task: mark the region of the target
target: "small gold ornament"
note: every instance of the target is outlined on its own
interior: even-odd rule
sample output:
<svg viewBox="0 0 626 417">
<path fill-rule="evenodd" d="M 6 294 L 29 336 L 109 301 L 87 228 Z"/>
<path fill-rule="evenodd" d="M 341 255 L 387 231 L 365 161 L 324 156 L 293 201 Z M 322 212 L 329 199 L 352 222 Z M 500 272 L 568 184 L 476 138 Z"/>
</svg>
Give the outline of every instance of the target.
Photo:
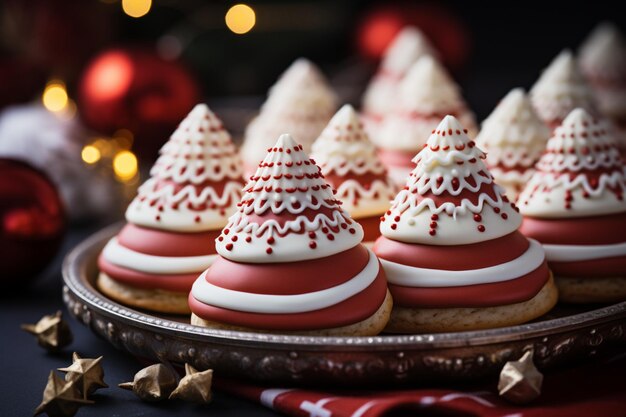
<svg viewBox="0 0 626 417">
<path fill-rule="evenodd" d="M 62 318 L 62 311 L 58 311 L 52 315 L 47 315 L 42 318 L 35 324 L 22 324 L 21 328 L 30 333 L 37 336 L 37 341 L 40 346 L 50 351 L 57 351 L 68 345 L 72 342 L 73 338 L 70 328 Z"/>
<path fill-rule="evenodd" d="M 203 404 L 207 404 L 212 400 L 211 389 L 213 371 L 209 369 L 205 371 L 199 372 L 189 364 L 185 364 L 185 371 L 186 375 L 181 379 L 176 389 L 170 394 L 169 399 L 178 399 Z"/>
<path fill-rule="evenodd" d="M 47 384 L 44 390 L 42 402 L 36 409 L 34 413 L 35 416 L 44 413 L 51 417 L 70 417 L 76 414 L 80 406 L 93 403 L 93 401 L 83 399 L 77 388 L 73 382 L 67 382 L 62 379 L 52 370 L 49 375 Z"/>
<path fill-rule="evenodd" d="M 156 364 L 145 368 L 136 373 L 132 382 L 128 382 L 119 384 L 120 388 L 131 390 L 141 399 L 145 401 L 159 401 L 168 398 L 177 386 L 177 375 L 171 368 L 161 364 Z"/>
<path fill-rule="evenodd" d="M 59 368 L 58 370 L 66 373 L 65 377 L 65 381 L 74 383 L 82 394 L 84 398 L 101 388 L 107 388 L 108 386 L 104 381 L 104 371 L 101 364 L 102 356 L 95 359 L 85 358 L 81 358 L 75 351 L 72 357 L 73 363 L 69 366 L 65 368 Z"/>
<path fill-rule="evenodd" d="M 501 372 L 498 385 L 499 395 L 511 402 L 518 404 L 522 404 L 527 403 L 535 399 L 540 395 L 543 378 L 543 375 L 538 371 L 533 362 L 533 351 L 528 351 L 517 361 L 510 361 L 505 364 Z"/>
</svg>

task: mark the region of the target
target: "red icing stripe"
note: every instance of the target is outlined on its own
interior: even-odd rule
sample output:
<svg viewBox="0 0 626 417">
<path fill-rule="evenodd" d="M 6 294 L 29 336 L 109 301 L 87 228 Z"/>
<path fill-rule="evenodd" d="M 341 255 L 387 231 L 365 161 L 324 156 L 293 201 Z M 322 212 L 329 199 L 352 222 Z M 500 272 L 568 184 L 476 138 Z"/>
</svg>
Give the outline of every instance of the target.
<svg viewBox="0 0 626 417">
<path fill-rule="evenodd" d="M 415 164 L 411 161 L 419 151 L 420 149 L 413 151 L 398 151 L 382 149 L 378 149 L 378 156 L 385 166 L 396 166 L 410 168 L 414 168 Z"/>
<path fill-rule="evenodd" d="M 261 294 L 288 295 L 318 291 L 342 284 L 358 274 L 366 265 L 369 259 L 369 253 L 365 247 L 359 244 L 353 248 L 331 256 L 305 261 L 281 263 L 253 264 L 233 262 L 221 257 L 217 258 L 205 275 L 207 282 L 219 287 L 237 291 Z"/>
<path fill-rule="evenodd" d="M 519 278 L 503 282 L 453 287 L 423 287 L 419 288 L 400 286 L 390 284 L 389 288 L 394 300 L 394 305 L 405 307 L 438 308 L 463 308 L 499 306 L 516 303 L 528 300 L 535 296 L 546 283 L 549 277 L 549 272 L 546 261 L 540 266 L 530 273 Z"/>
<path fill-rule="evenodd" d="M 364 235 L 363 242 L 373 242 L 377 240 L 381 236 L 380 229 L 380 216 L 385 213 L 381 213 L 381 215 L 377 215 L 368 217 L 355 219 L 362 227 L 364 231 Z"/>
<path fill-rule="evenodd" d="M 525 217 L 519 230 L 525 235 L 545 244 L 557 244 L 600 245 L 626 242 L 626 212 L 623 213 L 601 216 L 573 218 L 553 219 L 542 219 L 530 217 Z"/>
<path fill-rule="evenodd" d="M 592 260 L 572 262 L 549 262 L 550 267 L 556 276 L 569 277 L 587 277 L 591 279 L 605 277 L 626 277 L 626 256 L 612 257 Z"/>
<path fill-rule="evenodd" d="M 184 293 L 190 291 L 193 284 L 201 272 L 196 273 L 175 275 L 167 275 L 149 274 L 126 268 L 115 265 L 107 261 L 101 254 L 98 259 L 98 266 L 101 271 L 105 273 L 114 280 L 137 288 L 148 289 L 160 289 L 164 290 Z"/>
<path fill-rule="evenodd" d="M 377 240 L 373 250 L 382 259 L 405 265 L 422 268 L 459 271 L 463 270 L 484 268 L 504 263 L 516 259 L 524 253 L 529 247 L 529 242 L 523 235 L 516 231 L 503 237 L 473 244 L 449 246 L 413 244 L 395 241 L 382 236 Z"/>
<path fill-rule="evenodd" d="M 215 240 L 220 234 L 222 230 L 215 230 L 196 233 L 187 233 L 159 230 L 142 227 L 131 224 L 127 224 L 120 232 L 117 237 L 119 244 L 127 248 L 144 254 L 173 257 L 182 256 L 204 256 L 216 253 L 215 246 Z"/>
<path fill-rule="evenodd" d="M 258 329 L 297 331 L 302 330 L 326 329 L 353 324 L 368 318 L 376 312 L 385 298 L 387 289 L 385 275 L 381 267 L 379 273 L 374 282 L 362 292 L 340 303 L 330 307 L 310 312 L 291 314 L 265 314 L 242 312 L 206 305 L 197 300 L 190 294 L 189 299 L 189 306 L 196 315 L 202 318 L 222 323 Z"/>
</svg>

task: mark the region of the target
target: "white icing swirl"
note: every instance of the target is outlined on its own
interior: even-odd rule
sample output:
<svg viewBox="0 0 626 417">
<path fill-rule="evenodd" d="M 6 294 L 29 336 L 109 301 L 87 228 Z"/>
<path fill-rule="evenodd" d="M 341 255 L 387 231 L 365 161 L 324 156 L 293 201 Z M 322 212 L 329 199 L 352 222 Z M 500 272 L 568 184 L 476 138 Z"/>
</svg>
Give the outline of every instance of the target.
<svg viewBox="0 0 626 417">
<path fill-rule="evenodd" d="M 363 270 L 349 280 L 339 285 L 322 290 L 307 293 L 290 295 L 278 295 L 251 293 L 227 289 L 210 284 L 205 278 L 206 271 L 195 282 L 191 291 L 193 297 L 204 304 L 242 312 L 265 314 L 287 314 L 302 313 L 324 309 L 340 303 L 362 292 L 373 283 L 379 272 L 379 261 L 369 249 L 369 260 Z"/>
<path fill-rule="evenodd" d="M 126 218 L 128 222 L 157 229 L 193 232 L 218 229 L 225 225 L 228 217 L 235 211 L 237 202 L 241 195 L 242 164 L 229 135 L 224 129 L 220 120 L 203 104 L 198 104 L 182 122 L 166 144 L 162 147 L 160 156 L 150 172 L 151 178 L 140 187 L 138 194 L 126 211 Z M 224 189 L 220 194 L 212 187 L 218 183 L 224 183 Z"/>
<path fill-rule="evenodd" d="M 182 257 L 170 257 L 149 255 L 138 252 L 125 247 L 119 244 L 117 238 L 112 238 L 103 249 L 102 256 L 109 262 L 120 267 L 126 268 L 150 274 L 179 274 L 196 273 L 202 271 L 210 266 L 218 255 L 213 255 Z"/>
<path fill-rule="evenodd" d="M 451 287 L 494 283 L 508 281 L 519 278 L 530 273 L 539 267 L 546 260 L 545 252 L 537 241 L 529 239 L 530 244 L 527 250 L 516 259 L 500 264 L 488 267 L 470 270 L 448 270 L 421 268 L 396 263 L 381 259 L 382 265 L 389 282 L 396 285 L 416 288 Z"/>
<path fill-rule="evenodd" d="M 309 61 L 301 58 L 295 61 L 269 90 L 268 98 L 261 108 L 259 115 L 252 120 L 246 129 L 241 154 L 246 164 L 255 167 L 263 160 L 268 148 L 272 147 L 279 135 L 287 132 L 298 140 L 308 152 L 312 143 L 323 129 L 336 109 L 338 99 L 317 67 Z"/>
<path fill-rule="evenodd" d="M 588 113 L 581 109 L 576 109 L 569 114 L 561 126 L 557 128 L 548 143 L 546 151 L 536 166 L 537 170 L 520 196 L 520 209 L 524 215 L 547 218 L 592 216 L 624 212 L 626 208 L 624 197 L 626 190 L 626 171 L 614 142 L 607 132 L 605 124 L 596 120 Z"/>
<path fill-rule="evenodd" d="M 283 134 L 268 153 L 255 174 L 247 185 L 238 211 L 233 215 L 216 244 L 218 253 L 228 259 L 241 262 L 270 263 L 313 259 L 338 253 L 353 247 L 360 243 L 363 237 L 363 230 L 339 205 L 332 192 L 332 188 L 324 181 L 319 168 L 302 150 L 288 134 Z M 315 247 L 309 247 L 314 241 Z"/>
<path fill-rule="evenodd" d="M 390 178 L 386 181 L 377 180 L 373 181 L 367 189 L 356 180 L 350 179 L 342 183 L 336 190 L 335 197 L 342 201 L 342 208 L 348 212 L 352 218 L 357 219 L 376 215 L 380 215 L 388 209 L 391 201 L 397 188 Z"/>
<path fill-rule="evenodd" d="M 463 131 L 461 124 L 453 116 L 446 116 L 429 138 L 426 147 L 413 159 L 417 165 L 410 175 L 403 190 L 398 193 L 380 228 L 382 234 L 391 239 L 405 242 L 438 245 L 454 245 L 475 243 L 500 237 L 513 232 L 520 226 L 522 219 L 513 206 L 505 201 L 502 194 L 503 190 L 493 183 L 493 179 L 482 162 L 485 154 L 474 145 Z M 456 197 L 464 193 L 470 192 L 470 196 L 457 201 Z M 436 202 L 430 195 L 441 198 Z"/>
<path fill-rule="evenodd" d="M 546 244 L 543 245 L 548 261 L 557 262 L 574 262 L 601 259 L 626 255 L 626 242 L 621 243 L 604 245 L 568 245 Z"/>
<path fill-rule="evenodd" d="M 543 72 L 538 80 L 530 91 L 531 100 L 539 116 L 547 123 L 559 122 L 565 118 L 569 112 L 578 107 L 593 111 L 595 106 L 593 100 L 592 92 L 586 84 L 571 51 L 565 50 L 559 54 Z"/>
</svg>

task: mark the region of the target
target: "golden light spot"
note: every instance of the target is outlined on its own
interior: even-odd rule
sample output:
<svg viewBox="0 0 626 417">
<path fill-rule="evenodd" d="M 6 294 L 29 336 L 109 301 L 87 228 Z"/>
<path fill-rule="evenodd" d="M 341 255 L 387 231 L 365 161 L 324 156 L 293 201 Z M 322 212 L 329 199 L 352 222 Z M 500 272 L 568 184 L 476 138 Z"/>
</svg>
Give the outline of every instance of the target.
<svg viewBox="0 0 626 417">
<path fill-rule="evenodd" d="M 54 112 L 58 112 L 64 110 L 68 104 L 68 96 L 64 82 L 58 81 L 50 81 L 46 86 L 42 95 L 42 100 L 44 107 L 50 111 Z"/>
<path fill-rule="evenodd" d="M 130 151 L 125 150 L 116 154 L 113 160 L 113 168 L 115 173 L 118 178 L 124 181 L 127 181 L 133 178 L 137 173 L 138 168 L 138 164 L 136 156 Z"/>
<path fill-rule="evenodd" d="M 245 4 L 238 4 L 231 7 L 226 14 L 225 21 L 228 28 L 233 32 L 237 34 L 244 34 L 250 31 L 255 26 L 256 20 L 256 16 L 254 10 L 249 6 Z"/>
<path fill-rule="evenodd" d="M 122 0 L 122 8 L 124 12 L 129 16 L 135 18 L 139 18 L 145 15 L 150 11 L 152 4 L 152 0 Z"/>
<path fill-rule="evenodd" d="M 82 149 L 81 156 L 83 161 L 89 164 L 93 164 L 97 162 L 101 159 L 101 153 L 99 149 L 95 146 L 91 145 L 87 145 Z"/>
</svg>

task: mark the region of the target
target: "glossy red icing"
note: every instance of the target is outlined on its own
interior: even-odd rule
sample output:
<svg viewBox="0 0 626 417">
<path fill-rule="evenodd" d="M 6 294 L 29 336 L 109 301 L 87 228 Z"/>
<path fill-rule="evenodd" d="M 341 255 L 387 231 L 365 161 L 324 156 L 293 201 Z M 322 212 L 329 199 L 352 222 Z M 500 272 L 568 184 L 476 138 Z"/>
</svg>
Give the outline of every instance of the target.
<svg viewBox="0 0 626 417">
<path fill-rule="evenodd" d="M 114 280 L 130 286 L 142 289 L 159 289 L 176 292 L 184 293 L 189 292 L 199 273 L 171 275 L 148 274 L 118 266 L 107 261 L 101 254 L 98 259 L 98 268 Z"/>
<path fill-rule="evenodd" d="M 175 257 L 180 256 L 203 256 L 217 253 L 215 252 L 215 240 L 222 231 L 218 230 L 194 233 L 188 233 L 160 230 L 143 227 L 131 224 L 126 224 L 117 237 L 119 243 L 126 248 L 142 253 L 157 256 Z"/>
<path fill-rule="evenodd" d="M 297 294 L 318 291 L 342 284 L 358 274 L 366 265 L 369 259 L 369 253 L 363 245 L 358 245 L 353 248 L 327 257 L 303 261 L 282 263 L 252 264 L 234 262 L 221 257 L 217 258 L 205 275 L 207 282 L 219 287 L 244 292 L 263 294 L 286 295 Z"/>
<path fill-rule="evenodd" d="M 241 312 L 207 305 L 200 302 L 189 294 L 189 305 L 194 314 L 202 318 L 222 323 L 259 329 L 276 330 L 308 330 L 325 329 L 349 325 L 363 320 L 373 315 L 381 305 L 386 295 L 387 287 L 382 267 L 374 282 L 362 292 L 336 305 L 323 309 L 304 313 L 288 314 L 265 314 Z"/>
<path fill-rule="evenodd" d="M 626 256 L 612 257 L 585 261 L 571 262 L 549 262 L 550 267 L 556 276 L 563 277 L 584 277 L 589 279 L 604 277 L 626 277 Z"/>
<path fill-rule="evenodd" d="M 371 216 L 357 219 L 356 220 L 361 226 L 363 228 L 364 234 L 363 242 L 373 242 L 377 240 L 381 236 L 380 229 L 380 215 Z"/>
<path fill-rule="evenodd" d="M 484 268 L 514 260 L 523 254 L 529 248 L 529 242 L 520 232 L 516 231 L 500 238 L 472 244 L 449 246 L 412 244 L 392 240 L 382 236 L 376 240 L 373 251 L 382 259 L 401 264 L 415 267 L 445 270 L 464 270 Z"/>
<path fill-rule="evenodd" d="M 394 300 L 394 305 L 405 307 L 436 308 L 476 308 L 505 305 L 526 301 L 535 296 L 545 284 L 549 277 L 549 271 L 545 261 L 541 266 L 530 273 L 519 278 L 503 282 L 453 287 L 414 288 L 390 284 L 389 288 Z"/>
<path fill-rule="evenodd" d="M 546 244 L 596 245 L 620 243 L 626 241 L 626 212 L 622 213 L 602 216 L 571 218 L 549 219 L 542 219 L 530 217 L 525 217 L 520 230 L 523 234 L 540 242 Z"/>
</svg>

